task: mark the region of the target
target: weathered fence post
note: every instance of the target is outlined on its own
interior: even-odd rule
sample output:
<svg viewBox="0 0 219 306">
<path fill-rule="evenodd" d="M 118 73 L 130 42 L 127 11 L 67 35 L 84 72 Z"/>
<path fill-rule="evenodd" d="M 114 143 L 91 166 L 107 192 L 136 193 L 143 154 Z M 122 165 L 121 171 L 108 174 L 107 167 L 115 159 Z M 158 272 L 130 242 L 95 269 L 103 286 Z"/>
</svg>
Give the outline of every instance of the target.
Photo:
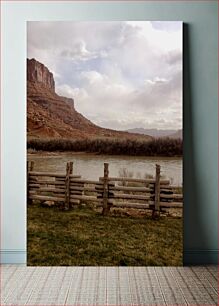
<svg viewBox="0 0 219 306">
<path fill-rule="evenodd" d="M 57 177 L 55 177 L 55 182 L 58 184 L 55 185 L 55 189 L 60 189 L 60 187 L 59 183 L 63 181 L 63 178 Z M 70 162 L 70 174 L 73 174 L 73 162 Z"/>
<path fill-rule="evenodd" d="M 66 166 L 66 170 L 65 185 L 65 204 L 64 208 L 65 210 L 69 210 L 70 198 L 70 170 L 73 169 L 73 164 L 71 167 L 69 161 Z"/>
<path fill-rule="evenodd" d="M 34 169 L 34 161 L 30 161 L 30 171 L 31 173 Z"/>
<path fill-rule="evenodd" d="M 152 216 L 154 217 L 159 216 L 160 212 L 160 165 L 157 165 L 156 163 L 156 170 L 155 185 L 155 189 L 154 187 L 155 193 L 155 198 L 153 214 Z"/>
<path fill-rule="evenodd" d="M 29 205 L 29 161 L 27 161 L 26 168 L 26 173 L 27 171 L 26 176 L 26 190 L 27 202 Z"/>
<path fill-rule="evenodd" d="M 108 170 L 109 165 L 108 163 L 104 163 L 104 170 L 103 187 L 103 209 L 102 213 L 103 215 L 107 215 L 109 210 L 108 203 L 108 182 L 109 172 L 109 168 Z"/>
<path fill-rule="evenodd" d="M 70 162 L 70 174 L 73 174 L 73 162 Z"/>
<path fill-rule="evenodd" d="M 33 171 L 34 167 L 34 161 L 27 161 L 27 170 L 26 168 L 27 172 L 27 178 L 26 176 L 27 183 L 26 181 L 27 187 L 26 185 L 27 189 L 26 191 L 27 193 L 27 203 L 30 204 L 33 202 L 31 201 L 33 200 L 29 199 L 30 194 L 29 191 L 30 187 L 29 189 L 29 172 Z"/>
<path fill-rule="evenodd" d="M 70 175 L 74 174 L 73 173 L 73 162 L 70 162 L 69 165 L 70 169 L 69 172 L 70 170 Z M 70 186 L 70 177 L 69 179 L 69 200 L 70 198 L 71 193 Z M 72 204 L 70 203 L 70 199 L 69 201 L 69 208 L 72 208 Z"/>
</svg>

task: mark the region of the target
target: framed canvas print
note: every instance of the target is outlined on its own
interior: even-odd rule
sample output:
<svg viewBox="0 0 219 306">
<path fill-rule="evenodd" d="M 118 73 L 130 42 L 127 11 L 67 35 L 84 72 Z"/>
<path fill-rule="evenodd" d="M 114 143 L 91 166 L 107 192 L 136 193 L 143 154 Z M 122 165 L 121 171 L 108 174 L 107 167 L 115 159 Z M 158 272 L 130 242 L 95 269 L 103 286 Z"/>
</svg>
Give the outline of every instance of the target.
<svg viewBox="0 0 219 306">
<path fill-rule="evenodd" d="M 27 264 L 41 266 L 153 266 L 182 265 L 183 249 L 182 238 L 183 234 L 182 123 L 182 21 L 177 21 L 28 21 L 27 26 L 27 164 Z"/>
</svg>

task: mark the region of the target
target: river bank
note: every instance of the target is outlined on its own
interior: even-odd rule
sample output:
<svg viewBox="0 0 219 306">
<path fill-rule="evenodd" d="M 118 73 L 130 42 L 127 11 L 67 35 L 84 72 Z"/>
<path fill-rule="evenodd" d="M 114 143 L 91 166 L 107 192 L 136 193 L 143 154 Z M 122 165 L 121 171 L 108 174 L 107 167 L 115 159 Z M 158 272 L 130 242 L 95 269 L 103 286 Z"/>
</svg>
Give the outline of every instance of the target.
<svg viewBox="0 0 219 306">
<path fill-rule="evenodd" d="M 116 155 L 99 154 L 79 152 L 46 152 L 42 152 L 28 153 L 27 156 L 28 160 L 32 160 L 36 163 L 34 167 L 36 171 L 46 171 L 65 172 L 66 162 L 73 161 L 74 165 L 73 170 L 75 174 L 80 175 L 85 179 L 97 179 L 103 175 L 103 165 L 105 162 L 109 163 L 109 171 L 111 176 L 119 176 L 126 171 L 126 174 L 132 177 L 141 178 L 148 176 L 155 176 L 155 165 L 158 164 L 161 166 L 161 175 L 170 180 L 172 185 L 182 186 L 182 158 L 176 157 L 148 157 L 138 156 Z"/>
</svg>

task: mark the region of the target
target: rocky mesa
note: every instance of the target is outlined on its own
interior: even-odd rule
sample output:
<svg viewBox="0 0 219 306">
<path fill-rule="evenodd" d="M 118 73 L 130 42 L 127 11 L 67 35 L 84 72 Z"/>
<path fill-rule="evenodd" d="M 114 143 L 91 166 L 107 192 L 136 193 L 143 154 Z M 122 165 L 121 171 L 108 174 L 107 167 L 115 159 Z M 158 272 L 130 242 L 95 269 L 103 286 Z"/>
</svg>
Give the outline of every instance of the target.
<svg viewBox="0 0 219 306">
<path fill-rule="evenodd" d="M 55 91 L 55 83 L 53 75 L 45 65 L 34 59 L 27 59 L 27 135 L 28 139 L 35 138 L 64 138 L 79 139 L 91 137 L 99 137 L 130 138 L 136 138 L 151 139 L 152 137 L 148 136 L 102 128 L 96 125 L 75 110 L 74 101 L 75 100 L 60 96 Z"/>
<path fill-rule="evenodd" d="M 52 91 L 55 92 L 55 82 L 53 76 L 53 75 L 48 69 L 48 68 L 41 63 L 33 59 L 29 60 L 28 58 L 27 63 L 27 81 L 32 82 L 34 82 L 42 84 L 47 88 Z"/>
</svg>

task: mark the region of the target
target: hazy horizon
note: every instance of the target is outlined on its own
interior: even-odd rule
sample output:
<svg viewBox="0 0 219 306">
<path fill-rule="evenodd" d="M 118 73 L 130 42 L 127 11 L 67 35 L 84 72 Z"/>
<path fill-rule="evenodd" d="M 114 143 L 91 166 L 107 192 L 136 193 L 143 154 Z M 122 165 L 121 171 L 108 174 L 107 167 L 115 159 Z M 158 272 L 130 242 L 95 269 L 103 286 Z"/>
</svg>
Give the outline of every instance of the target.
<svg viewBox="0 0 219 306">
<path fill-rule="evenodd" d="M 27 25 L 27 57 L 36 59 L 44 64 L 54 75 L 57 93 L 74 99 L 76 109 L 91 121 L 100 126 L 117 130 L 124 130 L 136 128 L 167 130 L 177 130 L 182 129 L 182 22 L 175 21 L 167 22 L 134 21 L 92 22 L 85 22 L 61 21 L 53 22 L 29 21 Z"/>
</svg>

